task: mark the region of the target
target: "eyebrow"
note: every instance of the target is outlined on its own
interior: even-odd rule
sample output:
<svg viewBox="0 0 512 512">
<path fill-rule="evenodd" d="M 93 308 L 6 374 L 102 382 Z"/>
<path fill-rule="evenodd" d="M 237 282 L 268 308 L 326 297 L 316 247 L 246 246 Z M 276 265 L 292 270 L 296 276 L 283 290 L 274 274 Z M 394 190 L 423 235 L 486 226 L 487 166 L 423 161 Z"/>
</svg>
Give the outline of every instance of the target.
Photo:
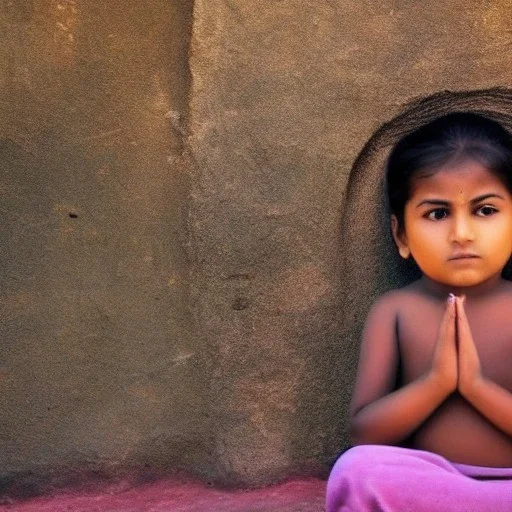
<svg viewBox="0 0 512 512">
<path fill-rule="evenodd" d="M 450 206 L 450 202 L 442 199 L 428 199 L 420 202 L 416 207 L 417 208 L 424 205 L 446 206 Z M 470 201 L 473 204 L 475 204 L 490 198 L 496 198 L 504 200 L 506 199 L 502 196 L 495 193 L 488 193 L 490 194 L 485 194 L 478 196 Z"/>
</svg>

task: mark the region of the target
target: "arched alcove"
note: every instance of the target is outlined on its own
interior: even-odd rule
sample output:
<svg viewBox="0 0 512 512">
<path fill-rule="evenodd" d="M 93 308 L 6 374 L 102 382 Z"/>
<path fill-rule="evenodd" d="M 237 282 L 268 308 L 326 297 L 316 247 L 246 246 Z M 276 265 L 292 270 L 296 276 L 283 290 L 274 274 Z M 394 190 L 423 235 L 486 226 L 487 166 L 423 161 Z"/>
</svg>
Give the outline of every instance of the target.
<svg viewBox="0 0 512 512">
<path fill-rule="evenodd" d="M 508 129 L 512 131 L 512 91 L 504 88 L 464 92 L 442 92 L 410 104 L 403 112 L 380 128 L 367 143 L 357 158 L 350 175 L 341 226 L 341 239 L 343 243 L 343 251 L 341 273 L 341 288 L 344 294 L 343 311 L 344 342 L 347 351 L 352 351 L 353 362 L 357 360 L 361 330 L 368 310 L 376 298 L 387 290 L 404 286 L 420 276 L 414 265 L 403 261 L 397 254 L 391 235 L 384 188 L 384 170 L 387 157 L 392 146 L 403 136 L 423 124 L 441 115 L 454 111 L 471 111 L 483 114 L 500 122 Z"/>
</svg>

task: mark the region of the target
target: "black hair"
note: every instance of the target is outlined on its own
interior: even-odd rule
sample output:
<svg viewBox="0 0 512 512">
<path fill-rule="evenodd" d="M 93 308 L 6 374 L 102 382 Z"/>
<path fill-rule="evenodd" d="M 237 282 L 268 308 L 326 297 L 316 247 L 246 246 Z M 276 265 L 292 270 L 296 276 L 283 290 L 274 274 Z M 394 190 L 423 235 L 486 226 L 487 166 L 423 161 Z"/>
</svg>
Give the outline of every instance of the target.
<svg viewBox="0 0 512 512">
<path fill-rule="evenodd" d="M 465 159 L 475 160 L 499 178 L 507 189 L 512 193 L 512 137 L 500 123 L 479 114 L 468 112 L 454 112 L 438 118 L 424 125 L 402 138 L 394 147 L 387 162 L 386 178 L 387 192 L 390 210 L 397 218 L 399 233 L 404 231 L 404 213 L 405 205 L 410 196 L 412 179 L 421 172 L 435 171 L 449 163 L 457 163 Z"/>
</svg>

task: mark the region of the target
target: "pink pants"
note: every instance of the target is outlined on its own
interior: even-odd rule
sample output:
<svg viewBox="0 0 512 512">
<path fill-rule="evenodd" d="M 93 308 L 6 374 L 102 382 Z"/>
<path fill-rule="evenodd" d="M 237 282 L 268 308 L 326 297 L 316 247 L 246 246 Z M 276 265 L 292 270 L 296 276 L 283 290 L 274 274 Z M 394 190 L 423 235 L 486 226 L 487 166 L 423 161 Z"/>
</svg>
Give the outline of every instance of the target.
<svg viewBox="0 0 512 512">
<path fill-rule="evenodd" d="M 424 451 L 383 445 L 362 445 L 350 449 L 341 456 L 333 467 L 327 485 L 326 512 L 512 512 L 512 468 L 490 468 L 451 463 L 440 455 Z"/>
</svg>

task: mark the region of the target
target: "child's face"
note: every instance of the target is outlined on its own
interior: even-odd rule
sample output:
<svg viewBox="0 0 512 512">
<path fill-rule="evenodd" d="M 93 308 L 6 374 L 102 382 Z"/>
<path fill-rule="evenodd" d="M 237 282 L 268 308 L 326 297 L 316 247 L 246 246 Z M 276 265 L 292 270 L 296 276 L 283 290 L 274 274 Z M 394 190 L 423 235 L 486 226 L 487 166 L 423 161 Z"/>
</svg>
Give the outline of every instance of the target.
<svg viewBox="0 0 512 512">
<path fill-rule="evenodd" d="M 411 254 L 423 273 L 436 282 L 455 287 L 472 287 L 499 275 L 512 254 L 512 195 L 497 177 L 476 161 L 466 160 L 452 166 L 443 168 L 431 174 L 420 175 L 413 180 L 411 195 L 405 206 L 403 235 L 398 233 L 396 219 L 392 222 L 394 237 L 401 255 Z"/>
</svg>

